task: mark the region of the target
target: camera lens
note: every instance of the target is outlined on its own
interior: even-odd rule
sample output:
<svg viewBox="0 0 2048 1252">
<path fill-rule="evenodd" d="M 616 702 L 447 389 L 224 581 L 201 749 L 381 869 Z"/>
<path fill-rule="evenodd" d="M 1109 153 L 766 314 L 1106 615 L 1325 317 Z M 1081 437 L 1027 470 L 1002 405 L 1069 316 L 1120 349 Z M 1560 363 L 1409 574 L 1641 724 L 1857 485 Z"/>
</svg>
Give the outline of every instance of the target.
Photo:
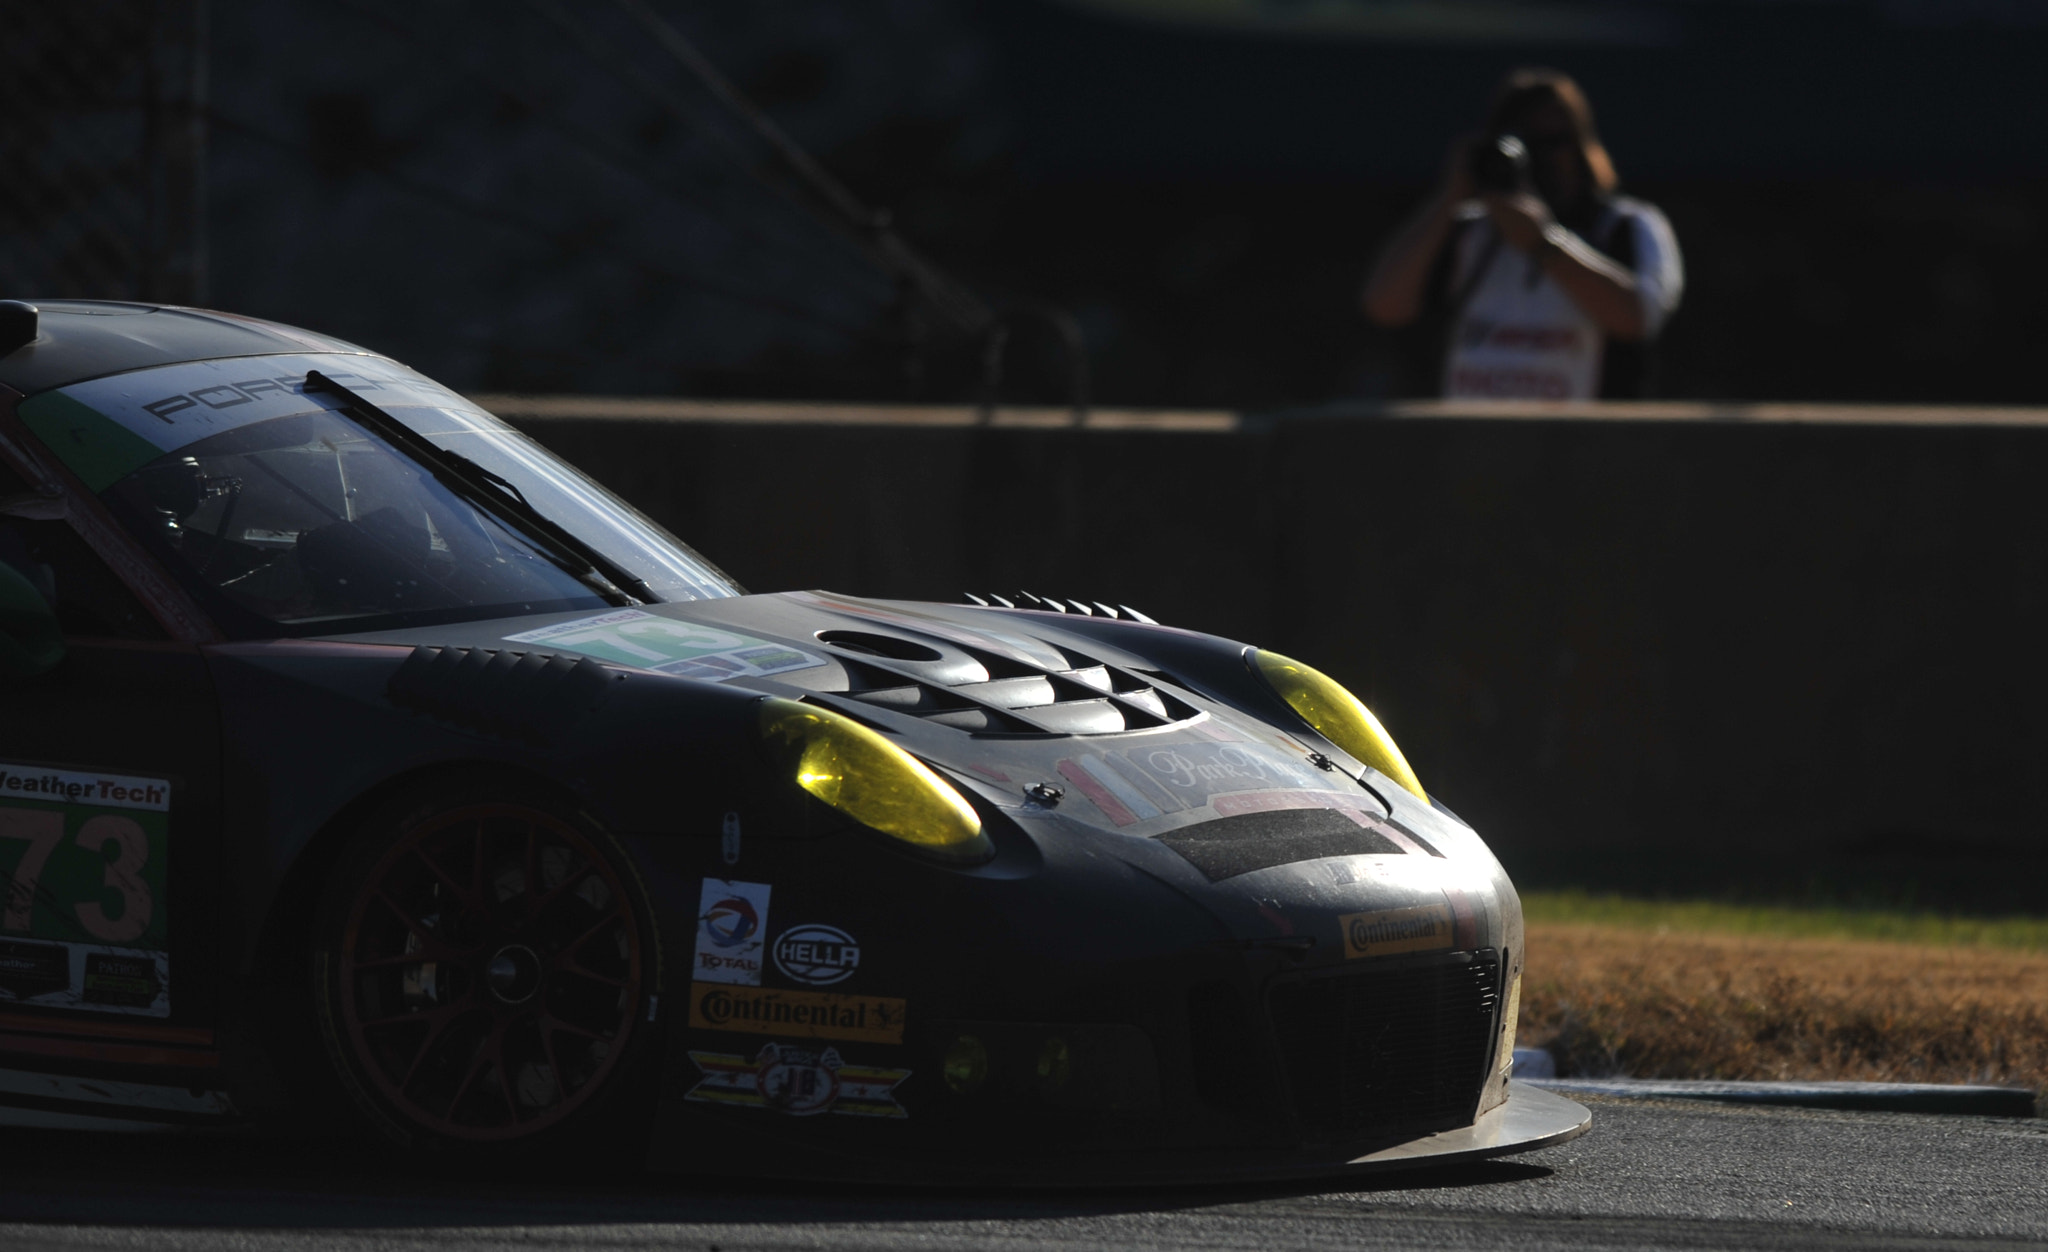
<svg viewBox="0 0 2048 1252">
<path fill-rule="evenodd" d="M 1504 134 L 1475 144 L 1471 152 L 1470 176 L 1478 191 L 1505 194 L 1525 188 L 1530 182 L 1529 158 L 1526 147 L 1518 137 L 1512 134 Z"/>
</svg>

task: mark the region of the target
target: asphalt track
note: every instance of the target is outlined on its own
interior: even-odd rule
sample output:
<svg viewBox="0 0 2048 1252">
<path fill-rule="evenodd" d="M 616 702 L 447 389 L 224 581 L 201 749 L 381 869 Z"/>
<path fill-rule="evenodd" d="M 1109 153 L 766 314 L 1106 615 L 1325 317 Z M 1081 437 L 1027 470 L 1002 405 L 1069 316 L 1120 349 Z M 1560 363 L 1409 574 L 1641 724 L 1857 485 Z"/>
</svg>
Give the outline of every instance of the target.
<svg viewBox="0 0 2048 1252">
<path fill-rule="evenodd" d="M 174 1141 L 7 1132 L 0 1145 L 0 1245 L 8 1248 L 333 1249 L 751 1249 L 1464 1248 L 1905 1249 L 2048 1245 L 2048 1121 L 1591 1100 L 1595 1128 L 1586 1138 L 1519 1158 L 1350 1183 L 1124 1192 L 926 1192 L 707 1182 L 651 1175 L 570 1184 L 543 1178 L 437 1179 L 362 1157 L 336 1162 L 287 1147 L 244 1140 Z"/>
</svg>

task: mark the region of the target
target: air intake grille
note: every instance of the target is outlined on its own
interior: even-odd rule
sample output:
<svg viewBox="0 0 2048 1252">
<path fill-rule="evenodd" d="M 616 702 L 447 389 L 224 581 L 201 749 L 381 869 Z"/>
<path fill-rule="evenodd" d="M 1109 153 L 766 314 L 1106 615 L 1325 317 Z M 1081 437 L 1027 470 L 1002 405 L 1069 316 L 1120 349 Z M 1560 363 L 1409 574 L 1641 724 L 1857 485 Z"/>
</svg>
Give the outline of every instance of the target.
<svg viewBox="0 0 2048 1252">
<path fill-rule="evenodd" d="M 952 658 L 933 662 L 882 651 L 876 636 L 821 636 L 848 674 L 847 697 L 974 733 L 1004 735 L 1069 735 L 1108 734 L 1168 725 L 1197 716 L 1199 711 L 1132 673 L 1061 647 L 1062 668 L 1040 668 L 991 652 L 955 647 Z"/>
<path fill-rule="evenodd" d="M 1190 988 L 1187 1006 L 1189 1031 L 1188 1036 L 1196 1090 L 1202 1099 L 1215 1108 L 1242 1116 L 1255 1117 L 1270 1100 L 1270 1077 L 1260 1071 L 1265 1067 L 1247 1065 L 1245 1059 L 1259 1054 L 1258 1025 L 1245 995 L 1228 983 L 1217 979 Z"/>
<path fill-rule="evenodd" d="M 1468 1124 L 1476 1109 L 1492 1048 L 1500 990 L 1498 954 L 1488 949 L 1463 960 L 1380 970 L 1368 969 L 1277 985 L 1268 999 L 1296 1113 L 1309 1136 L 1320 1139 L 1360 1139 L 1380 1135 L 1424 1133 Z"/>
<path fill-rule="evenodd" d="M 1159 836 L 1158 842 L 1178 852 L 1213 882 L 1271 867 L 1322 858 L 1367 854 L 1402 854 L 1404 849 L 1377 831 L 1364 828 L 1346 816 L 1330 810 L 1298 809 L 1227 816 Z"/>
</svg>

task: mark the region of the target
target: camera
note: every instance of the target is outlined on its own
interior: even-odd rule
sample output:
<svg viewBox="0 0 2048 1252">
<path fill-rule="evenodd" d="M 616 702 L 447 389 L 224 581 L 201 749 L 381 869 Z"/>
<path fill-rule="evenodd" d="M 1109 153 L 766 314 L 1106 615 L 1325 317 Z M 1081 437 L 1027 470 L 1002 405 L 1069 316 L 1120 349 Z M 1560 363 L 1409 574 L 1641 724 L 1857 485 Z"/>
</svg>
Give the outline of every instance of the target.
<svg viewBox="0 0 2048 1252">
<path fill-rule="evenodd" d="M 1469 151 L 1468 168 L 1471 181 L 1479 193 L 1511 194 L 1528 188 L 1532 184 L 1529 155 L 1523 142 L 1514 134 L 1504 134 L 1475 142 Z"/>
</svg>

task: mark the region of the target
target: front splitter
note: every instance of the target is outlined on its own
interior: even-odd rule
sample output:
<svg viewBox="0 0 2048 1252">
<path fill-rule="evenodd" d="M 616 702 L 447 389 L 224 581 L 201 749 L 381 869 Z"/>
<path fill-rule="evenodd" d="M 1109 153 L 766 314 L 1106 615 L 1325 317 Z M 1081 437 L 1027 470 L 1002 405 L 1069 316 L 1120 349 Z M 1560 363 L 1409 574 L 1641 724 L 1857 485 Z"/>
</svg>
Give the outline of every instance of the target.
<svg viewBox="0 0 2048 1252">
<path fill-rule="evenodd" d="M 1348 1159 L 1309 1151 L 1088 1152 L 977 1162 L 972 1153 L 857 1155 L 804 1143 L 788 1133 L 790 1126 L 772 1112 L 742 1113 L 723 1119 L 716 1153 L 705 1152 L 702 1136 L 655 1132 L 648 1160 L 652 1168 L 721 1175 L 924 1186 L 1123 1187 L 1329 1178 L 1442 1165 L 1527 1152 L 1566 1142 L 1588 1131 L 1592 1113 L 1566 1097 L 1513 1080 L 1506 1101 L 1468 1126 L 1431 1134 Z"/>
<path fill-rule="evenodd" d="M 1573 1101 L 1542 1088 L 1511 1079 L 1508 1099 L 1467 1127 L 1436 1133 L 1357 1158 L 1345 1164 L 1344 1171 L 1403 1168 L 1421 1165 L 1437 1165 L 1529 1151 L 1569 1141 L 1589 1130 L 1591 1111 Z"/>
</svg>

